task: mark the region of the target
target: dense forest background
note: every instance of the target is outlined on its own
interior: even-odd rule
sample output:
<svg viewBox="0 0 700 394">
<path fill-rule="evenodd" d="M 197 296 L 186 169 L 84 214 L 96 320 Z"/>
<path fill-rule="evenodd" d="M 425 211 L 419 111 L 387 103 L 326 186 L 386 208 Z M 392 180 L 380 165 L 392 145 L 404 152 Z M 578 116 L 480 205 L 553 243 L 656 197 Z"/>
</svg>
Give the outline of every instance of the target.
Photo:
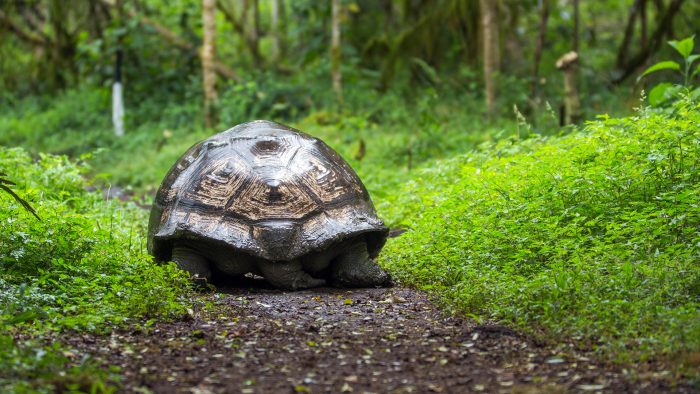
<svg viewBox="0 0 700 394">
<path fill-rule="evenodd" d="M 556 112 L 563 103 L 564 72 L 557 70 L 556 60 L 571 50 L 579 54 L 576 80 L 584 115 L 626 107 L 646 85 L 634 83 L 635 76 L 657 56 L 672 54 L 664 41 L 696 34 L 700 4 L 681 0 L 577 1 L 536 1 L 418 0 L 344 1 L 220 0 L 213 3 L 211 66 L 215 73 L 219 117 L 228 124 L 255 117 L 295 118 L 331 104 L 381 117 L 381 98 L 392 93 L 412 101 L 426 95 L 489 97 L 489 112 L 512 117 L 514 104 L 529 118 L 536 118 L 548 101 Z M 70 89 L 93 89 L 102 91 L 107 102 L 119 54 L 127 108 L 135 113 L 127 118 L 133 129 L 143 116 L 152 118 L 164 113 L 167 107 L 202 96 L 201 50 L 205 41 L 201 1 L 138 1 L 116 0 L 90 1 L 3 1 L 1 10 L 0 85 L 5 105 L 28 95 L 53 95 Z M 464 111 L 484 111 L 480 108 L 464 106 Z"/>
<path fill-rule="evenodd" d="M 389 239 L 378 260 L 400 286 L 427 291 L 442 309 L 477 324 L 506 326 L 545 344 L 555 365 L 573 359 L 598 362 L 601 379 L 592 379 L 586 390 L 615 389 L 615 379 L 648 386 L 692 391 L 700 380 L 700 59 L 694 37 L 700 33 L 700 2 L 687 0 L 201 0 L 0 0 L 0 392 L 109 392 L 137 383 L 99 356 L 94 344 L 120 329 L 142 337 L 168 322 L 190 324 L 208 313 L 231 317 L 220 305 L 230 294 L 205 295 L 194 290 L 186 275 L 172 264 L 154 264 L 146 249 L 148 214 L 153 195 L 170 167 L 194 143 L 242 122 L 263 118 L 285 123 L 322 139 L 346 159 L 365 184 L 383 221 L 401 236 Z M 123 343 L 126 369 L 141 370 L 139 351 Z M 578 373 L 559 375 L 569 391 L 579 387 Z M 199 346 L 205 339 L 200 329 L 192 330 L 187 346 Z M 233 326 L 215 335 L 237 340 Z M 237 358 L 235 347 L 222 350 L 225 360 Z M 153 383 L 166 378 L 155 373 L 142 378 Z M 297 392 L 312 392 L 301 376 Z M 536 392 L 547 382 L 530 379 Z M 353 299 L 340 300 L 342 307 L 353 308 Z M 302 351 L 320 351 L 315 341 Z"/>
</svg>

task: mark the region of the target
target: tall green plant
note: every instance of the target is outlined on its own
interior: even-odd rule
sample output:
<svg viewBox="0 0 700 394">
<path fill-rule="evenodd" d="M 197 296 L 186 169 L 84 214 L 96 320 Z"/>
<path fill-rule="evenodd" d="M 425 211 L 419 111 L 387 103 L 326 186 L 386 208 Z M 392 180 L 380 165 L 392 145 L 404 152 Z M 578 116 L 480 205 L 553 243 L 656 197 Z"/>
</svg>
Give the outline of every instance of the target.
<svg viewBox="0 0 700 394">
<path fill-rule="evenodd" d="M 692 54 L 694 47 L 694 35 L 679 41 L 672 40 L 667 43 L 676 50 L 683 59 L 683 66 L 674 60 L 667 60 L 656 63 L 645 70 L 640 76 L 638 80 L 654 72 L 664 70 L 671 70 L 676 72 L 682 76 L 683 80 L 683 85 L 673 84 L 666 82 L 656 85 L 649 93 L 649 101 L 651 105 L 656 106 L 662 104 L 675 96 L 685 88 L 690 89 L 692 86 L 692 81 L 700 72 L 700 64 L 693 70 L 693 63 L 700 58 L 700 54 Z M 700 97 L 700 88 L 697 88 L 692 91 L 692 97 Z"/>
</svg>

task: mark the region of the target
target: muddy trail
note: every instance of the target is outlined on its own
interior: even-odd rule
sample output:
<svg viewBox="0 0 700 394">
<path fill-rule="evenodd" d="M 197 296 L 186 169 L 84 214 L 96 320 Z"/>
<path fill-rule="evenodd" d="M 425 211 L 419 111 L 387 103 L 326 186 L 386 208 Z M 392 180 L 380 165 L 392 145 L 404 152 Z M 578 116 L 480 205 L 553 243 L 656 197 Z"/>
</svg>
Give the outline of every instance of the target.
<svg viewBox="0 0 700 394">
<path fill-rule="evenodd" d="M 69 343 L 79 351 L 93 354 L 105 364 L 120 366 L 123 378 L 121 391 L 147 393 L 447 393 L 494 392 L 536 393 L 543 392 L 695 392 L 691 386 L 672 386 L 670 376 L 652 365 L 640 366 L 633 371 L 600 364 L 566 346 L 546 346 L 499 325 L 479 325 L 474 322 L 444 315 L 424 293 L 404 288 L 382 289 L 318 289 L 288 293 L 259 287 L 254 289 L 230 288 L 198 296 L 210 306 L 194 312 L 189 320 L 171 323 L 159 323 L 144 332 L 123 331 L 104 336 L 83 335 L 72 338 Z"/>
</svg>

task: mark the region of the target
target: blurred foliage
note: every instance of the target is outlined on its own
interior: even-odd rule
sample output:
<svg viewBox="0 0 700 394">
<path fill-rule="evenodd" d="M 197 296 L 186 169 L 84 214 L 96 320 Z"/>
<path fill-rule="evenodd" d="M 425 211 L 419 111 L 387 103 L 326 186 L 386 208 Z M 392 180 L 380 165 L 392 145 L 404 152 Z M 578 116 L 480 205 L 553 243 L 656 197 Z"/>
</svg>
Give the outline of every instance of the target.
<svg viewBox="0 0 700 394">
<path fill-rule="evenodd" d="M 70 7 L 61 7 L 61 0 L 32 0 L 3 3 L 2 10 L 10 22 L 25 33 L 13 35 L 13 29 L 0 28 L 0 101 L 7 103 L 29 95 L 52 94 L 59 90 L 91 87 L 107 89 L 113 80 L 116 50 L 124 52 L 123 77 L 127 100 L 127 111 L 140 110 L 144 101 L 153 103 L 151 119 L 158 117 L 162 108 L 176 102 L 197 101 L 201 94 L 201 76 L 197 48 L 201 43 L 201 6 L 200 2 L 151 0 L 139 1 L 123 0 L 123 11 L 105 1 L 78 1 Z M 345 84 L 361 86 L 380 95 L 390 89 L 407 96 L 425 87 L 456 91 L 481 97 L 480 38 L 479 6 L 477 0 L 344 0 L 343 5 L 343 27 L 342 65 Z M 233 105 L 237 112 L 233 119 L 249 119 L 250 113 L 242 111 L 233 95 L 237 90 L 250 93 L 249 83 L 256 83 L 256 93 L 265 92 L 259 106 L 275 106 L 272 115 L 289 119 L 306 112 L 311 102 L 326 108 L 330 86 L 328 48 L 330 37 L 330 3 L 302 0 L 283 2 L 279 31 L 283 50 L 278 60 L 271 59 L 272 40 L 270 2 L 259 1 L 258 46 L 262 63 L 258 64 L 241 32 L 255 28 L 250 15 L 233 23 L 217 12 L 217 46 L 219 60 L 237 71 L 243 81 L 234 90 L 221 78 L 219 87 L 232 96 L 220 106 Z M 537 2 L 502 0 L 499 4 L 502 62 L 500 112 L 507 116 L 514 104 L 526 109 L 533 105 L 528 85 L 537 83 L 544 104 L 547 100 L 556 108 L 561 100 L 562 77 L 555 67 L 555 59 L 571 49 L 574 33 L 572 1 L 552 1 L 538 80 L 531 82 L 532 56 L 540 21 Z M 616 89 L 609 84 L 620 72 L 616 67 L 616 53 L 626 30 L 623 23 L 636 0 L 580 2 L 579 49 L 581 55 L 580 90 L 584 110 L 594 114 L 602 105 L 625 109 L 627 103 L 615 103 Z M 700 16 L 700 4 L 685 2 L 670 31 L 676 38 L 700 33 L 692 22 Z M 647 36 L 652 34 L 655 20 L 662 16 L 666 2 L 660 1 L 646 6 Z M 239 16 L 244 10 L 244 2 L 220 0 L 220 7 Z M 639 46 L 641 29 L 637 23 L 632 30 L 631 42 Z M 165 38 L 159 28 L 167 30 L 182 43 L 178 46 Z M 535 111 L 544 112 L 544 107 L 536 105 Z M 259 108 L 246 108 L 255 113 Z"/>
</svg>

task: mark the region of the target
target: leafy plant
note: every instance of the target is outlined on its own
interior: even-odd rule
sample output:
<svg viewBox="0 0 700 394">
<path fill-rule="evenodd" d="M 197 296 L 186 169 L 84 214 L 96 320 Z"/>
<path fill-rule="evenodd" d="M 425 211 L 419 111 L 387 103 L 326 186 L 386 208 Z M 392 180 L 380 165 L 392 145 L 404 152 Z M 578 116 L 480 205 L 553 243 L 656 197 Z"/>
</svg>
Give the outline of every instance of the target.
<svg viewBox="0 0 700 394">
<path fill-rule="evenodd" d="M 700 349 L 700 235 L 700 166 L 700 106 L 688 98 L 673 104 L 673 113 L 645 109 L 630 118 L 601 117 L 600 121 L 589 123 L 585 131 L 554 139 L 536 136 L 523 140 L 513 138 L 485 144 L 476 152 L 432 163 L 379 202 L 379 213 L 411 231 L 389 241 L 380 258 L 393 275 L 404 283 L 439 294 L 447 306 L 463 313 L 498 320 L 539 336 L 571 339 L 583 347 L 597 350 L 602 357 L 633 362 L 653 357 L 675 359 L 677 355 L 696 352 Z M 696 366 L 678 361 L 675 368 L 693 370 Z"/>
<path fill-rule="evenodd" d="M 13 191 L 24 196 L 23 201 L 33 206 L 42 217 L 40 221 L 0 199 L 0 275 L 0 391 L 5 392 L 91 392 L 113 392 L 106 384 L 109 374 L 87 357 L 80 361 L 67 358 L 61 344 L 45 345 L 54 332 L 69 330 L 105 331 L 137 321 L 178 318 L 184 316 L 189 305 L 189 283 L 186 275 L 173 265 L 155 265 L 145 251 L 146 211 L 130 203 L 104 200 L 100 193 L 86 191 L 85 173 L 87 168 L 64 157 L 42 154 L 35 161 L 22 149 L 0 147 L 0 165 L 9 172 L 0 179 L 14 178 Z"/>
<path fill-rule="evenodd" d="M 663 70 L 671 70 L 677 72 L 683 79 L 683 85 L 672 84 L 667 82 L 661 83 L 651 89 L 648 96 L 650 104 L 655 106 L 666 102 L 671 98 L 676 96 L 681 91 L 683 87 L 690 88 L 693 80 L 700 72 L 700 64 L 693 70 L 693 65 L 696 60 L 700 59 L 700 54 L 692 54 L 694 47 L 694 36 L 692 36 L 679 41 L 672 40 L 667 43 L 683 58 L 683 66 L 674 60 L 667 60 L 656 63 L 645 70 L 639 77 L 637 81 L 649 74 Z M 694 97 L 700 97 L 700 88 L 696 88 L 691 95 Z"/>
<path fill-rule="evenodd" d="M 100 367 L 98 362 L 89 356 L 83 357 L 75 362 L 65 355 L 74 355 L 71 351 L 56 343 L 48 345 L 38 340 L 15 340 L 12 336 L 0 334 L 0 388 L 3 392 L 20 393 L 48 393 L 55 392 L 84 393 L 116 393 L 116 388 L 111 382 L 117 378 L 112 370 L 106 370 Z"/>
<path fill-rule="evenodd" d="M 23 207 L 29 212 L 33 214 L 38 220 L 41 220 L 34 209 L 29 203 L 14 192 L 9 186 L 15 185 L 15 183 L 6 178 L 8 175 L 0 171 L 0 188 L 11 196 Z"/>
</svg>

